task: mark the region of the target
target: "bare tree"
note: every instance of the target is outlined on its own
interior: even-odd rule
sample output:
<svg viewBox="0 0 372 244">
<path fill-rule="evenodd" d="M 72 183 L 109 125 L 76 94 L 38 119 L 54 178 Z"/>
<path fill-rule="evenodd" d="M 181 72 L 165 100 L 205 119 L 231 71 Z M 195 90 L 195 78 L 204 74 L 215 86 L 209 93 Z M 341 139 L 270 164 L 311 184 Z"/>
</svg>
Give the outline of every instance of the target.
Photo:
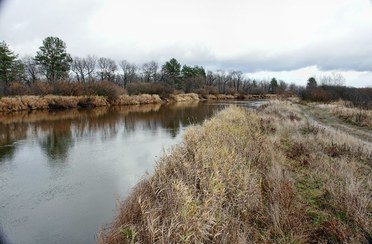
<svg viewBox="0 0 372 244">
<path fill-rule="evenodd" d="M 104 58 L 102 57 L 98 59 L 98 69 L 99 67 L 98 75 L 101 80 L 105 80 L 114 81 L 115 77 L 115 73 L 117 70 L 117 66 L 114 60 L 113 60 L 109 58 Z"/>
<path fill-rule="evenodd" d="M 243 78 L 243 73 L 240 71 L 231 71 L 230 74 L 232 82 L 233 88 L 237 93 L 240 89 L 243 81 L 244 76 Z"/>
<path fill-rule="evenodd" d="M 123 60 L 119 63 L 123 73 L 121 76 L 122 85 L 123 87 L 127 86 L 127 84 L 134 82 L 136 77 L 137 66 L 134 64 L 127 62 L 129 61 Z"/>
<path fill-rule="evenodd" d="M 97 57 L 93 55 L 94 56 L 88 55 L 85 59 L 85 65 L 87 73 L 87 77 L 89 81 L 93 81 L 94 77 L 94 71 L 96 70 L 97 62 Z"/>
<path fill-rule="evenodd" d="M 145 63 L 142 65 L 142 69 L 143 79 L 145 82 L 153 82 L 158 80 L 158 70 L 159 66 L 157 62 L 153 61 L 149 61 L 151 62 Z"/>
<path fill-rule="evenodd" d="M 340 73 L 334 72 L 333 71 L 331 75 L 324 75 L 317 78 L 320 82 L 321 85 L 330 86 L 341 86 L 345 84 L 345 80 L 344 76 Z"/>
<path fill-rule="evenodd" d="M 215 84 L 216 78 L 215 74 L 211 71 L 207 71 L 206 80 L 206 85 L 211 86 Z"/>
<path fill-rule="evenodd" d="M 75 57 L 74 56 L 73 61 L 71 64 L 71 70 L 74 74 L 75 72 L 76 80 L 80 82 L 81 81 L 85 82 L 85 63 L 83 58 Z"/>
<path fill-rule="evenodd" d="M 86 82 L 87 80 L 92 81 L 93 77 L 93 73 L 95 69 L 97 61 L 97 58 L 93 56 L 88 56 L 87 58 L 83 58 L 75 57 L 71 65 L 71 70 L 75 73 L 76 79 L 77 81 Z"/>
<path fill-rule="evenodd" d="M 34 59 L 30 56 L 27 56 L 22 59 L 22 60 L 24 67 L 25 79 L 27 83 L 33 83 L 38 80 L 40 79 L 40 71 L 39 67 Z"/>
</svg>

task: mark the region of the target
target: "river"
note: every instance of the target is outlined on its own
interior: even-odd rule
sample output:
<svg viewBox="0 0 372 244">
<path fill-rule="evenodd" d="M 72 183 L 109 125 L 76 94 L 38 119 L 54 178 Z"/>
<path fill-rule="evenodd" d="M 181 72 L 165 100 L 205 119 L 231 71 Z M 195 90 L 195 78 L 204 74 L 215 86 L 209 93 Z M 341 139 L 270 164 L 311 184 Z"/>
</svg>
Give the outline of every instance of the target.
<svg viewBox="0 0 372 244">
<path fill-rule="evenodd" d="M 122 200 L 139 180 L 152 172 L 157 158 L 177 143 L 181 142 L 185 129 L 192 124 L 200 124 L 219 110 L 232 103 L 250 107 L 256 107 L 260 102 L 203 102 L 191 104 L 155 105 L 148 105 L 77 110 L 20 112 L 8 115 L 0 114 L 0 230 L 10 243 L 95 243 L 97 231 L 112 220 L 116 213 L 117 200 Z"/>
</svg>

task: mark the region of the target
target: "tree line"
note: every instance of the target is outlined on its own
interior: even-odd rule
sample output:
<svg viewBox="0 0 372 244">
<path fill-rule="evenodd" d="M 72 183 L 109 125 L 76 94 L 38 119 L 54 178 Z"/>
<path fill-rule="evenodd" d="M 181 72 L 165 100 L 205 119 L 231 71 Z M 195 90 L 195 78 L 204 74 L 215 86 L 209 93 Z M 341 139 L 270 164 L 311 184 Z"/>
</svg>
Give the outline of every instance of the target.
<svg viewBox="0 0 372 244">
<path fill-rule="evenodd" d="M 337 73 L 333 73 L 332 75 L 319 77 L 320 78 L 310 77 L 308 80 L 306 88 L 300 88 L 298 95 L 304 100 L 314 101 L 321 102 L 329 102 L 333 101 L 340 100 L 350 101 L 355 106 L 368 109 L 372 109 L 372 88 L 362 88 L 348 87 L 344 86 L 345 80 L 343 76 Z"/>
<path fill-rule="evenodd" d="M 1 58 L 0 70 L 1 94 L 6 95 L 12 82 L 21 82 L 22 84 L 30 86 L 38 82 L 45 82 L 52 85 L 58 82 L 63 81 L 74 82 L 86 84 L 91 83 L 110 82 L 133 93 L 138 93 L 155 91 L 157 94 L 160 90 L 167 93 L 177 90 L 185 92 L 195 92 L 203 94 L 245 94 L 282 93 L 290 88 L 293 90 L 297 88 L 293 85 L 290 86 L 283 81 L 275 78 L 267 80 L 258 80 L 247 78 L 241 71 L 235 70 L 228 71 L 224 70 L 210 71 L 199 65 L 192 66 L 183 64 L 173 58 L 161 65 L 154 61 L 147 62 L 140 65 L 124 60 L 118 62 L 108 57 L 97 57 L 93 55 L 89 55 L 85 57 L 72 57 L 66 50 L 66 44 L 59 37 L 48 37 L 44 39 L 42 44 L 34 57 L 27 56 L 20 59 L 9 47 L 5 42 L 0 42 L 0 60 Z"/>
<path fill-rule="evenodd" d="M 330 101 L 340 99 L 350 100 L 359 106 L 370 106 L 372 98 L 370 87 L 364 89 L 344 87 L 345 79 L 340 73 L 318 77 L 309 77 L 307 87 L 296 86 L 275 78 L 258 80 L 247 77 L 240 70 L 206 70 L 203 66 L 182 64 L 177 59 L 173 58 L 161 65 L 153 60 L 140 65 L 124 60 L 118 62 L 108 57 L 98 57 L 91 55 L 84 57 L 72 57 L 66 50 L 66 43 L 57 37 L 46 37 L 34 57 L 30 56 L 19 58 L 4 41 L 0 43 L 0 95 L 21 95 L 28 94 L 43 95 L 47 94 L 70 95 L 96 95 L 115 96 L 122 93 L 136 94 L 147 93 L 158 94 L 162 96 L 166 96 L 173 92 L 194 92 L 202 95 L 211 94 L 265 94 L 269 93 L 278 94 L 298 94 L 303 100 L 322 101 Z"/>
</svg>

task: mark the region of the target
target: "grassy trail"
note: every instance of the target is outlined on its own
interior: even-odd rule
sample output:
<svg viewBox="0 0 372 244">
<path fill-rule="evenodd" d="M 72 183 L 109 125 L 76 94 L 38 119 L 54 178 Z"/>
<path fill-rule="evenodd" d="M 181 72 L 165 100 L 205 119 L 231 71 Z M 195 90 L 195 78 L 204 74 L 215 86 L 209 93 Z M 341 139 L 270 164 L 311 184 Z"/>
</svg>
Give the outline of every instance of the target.
<svg viewBox="0 0 372 244">
<path fill-rule="evenodd" d="M 322 109 L 309 105 L 305 105 L 299 104 L 302 111 L 309 119 L 317 122 L 321 125 L 336 129 L 336 130 L 340 130 L 348 134 L 365 142 L 367 145 L 372 146 L 372 130 L 349 123 L 333 115 L 324 109 Z"/>
</svg>

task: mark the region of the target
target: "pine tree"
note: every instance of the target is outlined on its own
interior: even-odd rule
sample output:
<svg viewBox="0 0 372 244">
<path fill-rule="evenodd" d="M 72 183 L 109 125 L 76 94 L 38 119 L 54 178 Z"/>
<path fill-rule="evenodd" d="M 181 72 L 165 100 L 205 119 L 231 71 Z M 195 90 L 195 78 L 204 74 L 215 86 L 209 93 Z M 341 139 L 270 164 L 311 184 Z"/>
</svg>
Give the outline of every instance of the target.
<svg viewBox="0 0 372 244">
<path fill-rule="evenodd" d="M 57 37 L 48 37 L 43 41 L 43 45 L 38 49 L 40 49 L 37 53 L 35 60 L 41 67 L 43 73 L 46 77 L 48 81 L 53 82 L 59 79 L 67 77 L 70 69 L 70 65 L 72 61 L 71 55 L 66 52 L 66 44 L 62 40 Z"/>
<path fill-rule="evenodd" d="M 17 55 L 14 54 L 9 48 L 7 44 L 3 41 L 4 42 L 0 42 L 0 82 L 6 85 L 15 78 L 14 76 L 16 72 L 15 73 L 15 69 L 17 66 Z"/>
</svg>

